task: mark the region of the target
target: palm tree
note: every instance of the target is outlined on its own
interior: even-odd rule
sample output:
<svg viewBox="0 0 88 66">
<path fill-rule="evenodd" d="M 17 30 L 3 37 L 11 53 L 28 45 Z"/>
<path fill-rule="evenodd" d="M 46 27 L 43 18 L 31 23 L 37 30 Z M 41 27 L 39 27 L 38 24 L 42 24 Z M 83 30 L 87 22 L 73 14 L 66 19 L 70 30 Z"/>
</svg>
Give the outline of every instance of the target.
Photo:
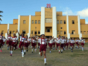
<svg viewBox="0 0 88 66">
<path fill-rule="evenodd" d="M 3 13 L 3 11 L 0 11 L 0 13 Z M 1 21 L 3 20 L 0 18 L 0 22 Z M 0 17 L 3 17 L 2 16 L 1 14 Z M 0 23 L 1 25 L 1 22 Z"/>
</svg>

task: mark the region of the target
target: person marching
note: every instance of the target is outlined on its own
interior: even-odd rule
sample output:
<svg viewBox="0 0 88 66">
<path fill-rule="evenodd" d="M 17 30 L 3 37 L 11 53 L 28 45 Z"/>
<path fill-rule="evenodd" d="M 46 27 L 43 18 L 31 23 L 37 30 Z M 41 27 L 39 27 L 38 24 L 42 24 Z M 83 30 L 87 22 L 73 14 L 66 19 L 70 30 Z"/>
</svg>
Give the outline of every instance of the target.
<svg viewBox="0 0 88 66">
<path fill-rule="evenodd" d="M 0 52 L 2 52 L 2 48 L 3 42 L 3 34 L 1 32 L 0 37 Z"/>
<path fill-rule="evenodd" d="M 35 49 L 35 53 L 37 49 L 36 48 L 36 41 L 35 37 L 32 37 L 31 41 L 32 45 L 32 52 L 33 54 L 33 49 Z"/>
<path fill-rule="evenodd" d="M 63 53 L 63 48 L 65 44 L 64 36 L 63 38 L 62 36 L 61 43 L 61 53 Z"/>
<path fill-rule="evenodd" d="M 40 38 L 39 36 L 38 39 L 38 48 L 40 48 L 40 40 L 39 42 Z"/>
<path fill-rule="evenodd" d="M 56 51 L 58 47 L 59 45 L 59 54 L 60 52 L 60 44 L 61 40 L 59 36 L 56 40 L 55 38 L 56 46 Z"/>
<path fill-rule="evenodd" d="M 74 38 L 73 38 L 70 40 L 71 52 L 73 52 L 73 50 L 75 42 Z"/>
<path fill-rule="evenodd" d="M 26 54 L 26 50 L 28 50 L 29 43 L 28 38 L 26 35 L 26 39 L 24 41 L 24 56 Z"/>
<path fill-rule="evenodd" d="M 25 38 L 23 33 L 21 37 L 20 35 L 20 40 L 19 47 L 21 51 L 22 55 L 22 57 L 24 57 L 24 53 L 23 49 L 24 45 L 24 42 Z"/>
<path fill-rule="evenodd" d="M 11 48 L 12 38 L 10 33 L 8 33 L 9 31 L 8 29 L 7 34 L 7 41 L 6 42 L 7 46 L 7 50 L 9 50 L 9 47 L 11 51 Z"/>
<path fill-rule="evenodd" d="M 44 34 L 42 34 L 40 40 L 40 53 L 41 57 L 43 52 L 44 56 L 44 64 L 46 65 L 47 64 L 46 61 L 46 47 L 47 41 Z"/>
<path fill-rule="evenodd" d="M 51 52 L 51 51 L 53 43 L 53 38 L 51 36 L 49 40 L 49 44 L 50 54 Z"/>
<path fill-rule="evenodd" d="M 66 44 L 67 50 L 70 43 L 69 39 L 66 38 Z"/>
<path fill-rule="evenodd" d="M 31 43 L 31 37 L 29 37 L 28 40 L 28 45 L 32 44 Z M 28 51 L 28 46 L 27 48 L 27 53 Z"/>
<path fill-rule="evenodd" d="M 77 48 L 79 48 L 79 43 L 80 39 L 76 39 L 75 42 Z"/>
<path fill-rule="evenodd" d="M 85 41 L 82 37 L 81 40 L 82 51 L 84 51 L 84 47 Z"/>
<path fill-rule="evenodd" d="M 11 45 L 10 56 L 12 56 L 13 50 L 13 49 L 17 43 L 16 36 L 17 35 L 13 34 L 12 41 Z"/>
</svg>

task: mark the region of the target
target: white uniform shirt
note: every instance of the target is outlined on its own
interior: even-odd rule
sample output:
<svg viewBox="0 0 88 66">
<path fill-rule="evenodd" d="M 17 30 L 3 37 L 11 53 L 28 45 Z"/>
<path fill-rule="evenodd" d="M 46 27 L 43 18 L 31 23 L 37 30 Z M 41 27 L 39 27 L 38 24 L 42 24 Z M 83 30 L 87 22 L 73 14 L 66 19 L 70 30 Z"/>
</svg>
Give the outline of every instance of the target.
<svg viewBox="0 0 88 66">
<path fill-rule="evenodd" d="M 31 39 L 29 38 L 26 40 L 29 42 L 31 42 Z"/>
<path fill-rule="evenodd" d="M 61 41 L 61 39 L 57 38 L 56 41 L 56 43 L 60 43 Z"/>
<path fill-rule="evenodd" d="M 70 40 L 71 43 L 75 43 L 75 40 Z"/>
<path fill-rule="evenodd" d="M 16 37 L 12 37 L 12 42 L 16 42 Z"/>
<path fill-rule="evenodd" d="M 47 43 L 47 39 L 39 39 L 40 44 L 45 45 Z"/>
<path fill-rule="evenodd" d="M 25 38 L 26 37 L 20 37 L 20 41 L 23 42 L 24 42 Z"/>
<path fill-rule="evenodd" d="M 85 43 L 85 40 L 83 39 L 82 38 L 81 43 Z"/>
<path fill-rule="evenodd" d="M 79 40 L 75 40 L 75 42 L 79 42 Z"/>
<path fill-rule="evenodd" d="M 71 40 L 67 40 L 67 43 L 71 42 L 69 41 Z"/>
<path fill-rule="evenodd" d="M 49 42 L 49 43 L 53 43 L 53 39 L 52 38 Z"/>
<path fill-rule="evenodd" d="M 62 39 L 61 42 L 61 44 L 64 44 L 65 43 L 65 39 Z"/>
<path fill-rule="evenodd" d="M 9 36 L 8 35 L 7 40 L 11 40 L 12 38 L 13 37 Z"/>
<path fill-rule="evenodd" d="M 36 40 L 32 39 L 31 41 L 32 43 L 36 43 Z"/>
<path fill-rule="evenodd" d="M 5 40 L 7 39 L 3 38 L 3 42 L 7 41 Z"/>
</svg>

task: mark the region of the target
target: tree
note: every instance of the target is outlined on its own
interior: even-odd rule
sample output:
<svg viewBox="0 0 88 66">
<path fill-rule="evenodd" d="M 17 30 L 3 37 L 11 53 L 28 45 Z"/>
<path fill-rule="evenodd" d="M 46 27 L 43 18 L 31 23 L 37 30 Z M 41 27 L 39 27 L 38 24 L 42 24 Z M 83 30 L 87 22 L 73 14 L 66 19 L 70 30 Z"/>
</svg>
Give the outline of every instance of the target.
<svg viewBox="0 0 88 66">
<path fill-rule="evenodd" d="M 2 21 L 1 17 L 3 16 L 1 14 L 0 17 L 0 22 L 1 20 Z M 3 13 L 3 11 L 0 11 L 0 13 Z M 1 25 L 1 22 L 0 23 Z"/>
</svg>

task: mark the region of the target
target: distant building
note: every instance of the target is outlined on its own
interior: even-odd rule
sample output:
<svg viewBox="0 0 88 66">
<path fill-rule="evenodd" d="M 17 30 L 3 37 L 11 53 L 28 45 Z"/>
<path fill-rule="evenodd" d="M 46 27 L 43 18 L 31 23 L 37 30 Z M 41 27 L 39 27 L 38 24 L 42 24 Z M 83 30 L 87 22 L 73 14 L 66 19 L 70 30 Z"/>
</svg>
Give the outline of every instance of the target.
<svg viewBox="0 0 88 66">
<path fill-rule="evenodd" d="M 41 11 L 37 12 L 36 11 L 34 17 L 33 15 L 23 16 L 19 15 L 18 18 L 19 19 L 13 19 L 13 24 L 0 24 L 0 32 L 3 32 L 4 36 L 8 35 L 5 33 L 7 33 L 7 29 L 9 29 L 9 31 L 11 34 L 16 33 L 16 29 L 17 31 L 18 29 L 19 33 L 23 33 L 29 36 L 33 36 L 37 35 L 39 36 L 41 34 L 45 34 L 46 37 L 52 36 L 56 38 L 56 37 L 60 35 L 60 36 L 64 36 L 68 38 L 72 38 L 72 37 L 76 38 L 80 38 L 82 37 L 86 39 L 87 41 L 88 39 L 88 24 L 85 24 L 85 19 L 80 19 L 80 16 L 79 15 L 75 16 L 71 15 L 73 16 L 68 15 L 64 16 L 63 17 L 62 12 L 56 11 L 56 7 L 49 8 L 45 7 L 41 7 Z"/>
</svg>

